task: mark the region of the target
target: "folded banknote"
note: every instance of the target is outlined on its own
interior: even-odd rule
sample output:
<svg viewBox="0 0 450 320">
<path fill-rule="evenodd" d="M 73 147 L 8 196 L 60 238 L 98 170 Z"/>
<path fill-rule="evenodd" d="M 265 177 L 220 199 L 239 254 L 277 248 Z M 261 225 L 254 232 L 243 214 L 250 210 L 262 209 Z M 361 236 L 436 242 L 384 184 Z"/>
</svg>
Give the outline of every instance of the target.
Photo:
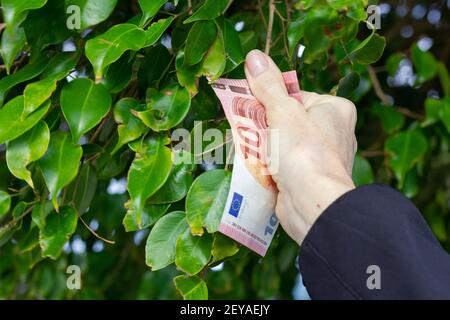
<svg viewBox="0 0 450 320">
<path fill-rule="evenodd" d="M 277 163 L 276 140 L 277 135 L 273 130 L 269 133 L 264 106 L 258 102 L 252 93 L 246 80 L 220 79 L 212 84 L 213 89 L 220 100 L 231 128 L 235 147 L 235 152 L 233 162 L 233 170 L 230 190 L 219 227 L 220 232 L 239 242 L 262 256 L 265 255 L 278 226 L 278 220 L 275 214 L 275 209 L 277 193 L 277 188 L 269 173 L 273 171 Z M 301 101 L 300 92 L 297 76 L 295 71 L 283 73 L 283 78 L 289 95 Z"/>
</svg>

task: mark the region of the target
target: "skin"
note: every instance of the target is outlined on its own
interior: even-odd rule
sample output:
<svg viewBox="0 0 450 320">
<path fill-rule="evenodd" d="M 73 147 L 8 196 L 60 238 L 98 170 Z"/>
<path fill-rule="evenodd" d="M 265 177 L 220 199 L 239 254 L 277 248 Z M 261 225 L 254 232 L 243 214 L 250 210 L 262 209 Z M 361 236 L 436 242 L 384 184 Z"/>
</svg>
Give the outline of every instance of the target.
<svg viewBox="0 0 450 320">
<path fill-rule="evenodd" d="M 302 103 L 288 96 L 280 71 L 270 57 L 258 50 L 253 50 L 247 55 L 245 67 L 246 76 L 253 94 L 266 107 L 267 119 L 270 130 L 278 130 L 279 164 L 277 172 L 270 172 L 279 190 L 276 208 L 276 213 L 285 231 L 300 245 L 313 224 L 329 205 L 345 193 L 355 188 L 351 175 L 357 144 L 354 132 L 357 117 L 355 105 L 347 99 L 328 95 L 322 95 L 311 92 L 301 91 Z"/>
</svg>

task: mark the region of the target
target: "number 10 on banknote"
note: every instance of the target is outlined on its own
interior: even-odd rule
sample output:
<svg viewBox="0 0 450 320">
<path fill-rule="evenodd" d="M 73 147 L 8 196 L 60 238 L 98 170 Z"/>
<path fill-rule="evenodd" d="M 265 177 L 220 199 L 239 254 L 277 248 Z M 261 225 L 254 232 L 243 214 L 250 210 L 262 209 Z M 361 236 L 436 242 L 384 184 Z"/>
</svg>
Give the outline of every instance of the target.
<svg viewBox="0 0 450 320">
<path fill-rule="evenodd" d="M 262 256 L 265 255 L 278 226 L 278 220 L 275 214 L 275 209 L 277 193 L 276 185 L 268 172 L 274 172 L 278 163 L 277 143 L 277 132 L 273 131 L 270 132 L 267 124 L 265 108 L 253 96 L 246 80 L 220 79 L 212 84 L 214 91 L 220 100 L 226 116 L 231 126 L 235 148 L 232 177 L 230 189 L 221 221 L 219 227 L 219 231 L 249 248 Z M 289 94 L 300 101 L 300 91 L 297 76 L 295 71 L 283 73 L 284 81 Z"/>
</svg>

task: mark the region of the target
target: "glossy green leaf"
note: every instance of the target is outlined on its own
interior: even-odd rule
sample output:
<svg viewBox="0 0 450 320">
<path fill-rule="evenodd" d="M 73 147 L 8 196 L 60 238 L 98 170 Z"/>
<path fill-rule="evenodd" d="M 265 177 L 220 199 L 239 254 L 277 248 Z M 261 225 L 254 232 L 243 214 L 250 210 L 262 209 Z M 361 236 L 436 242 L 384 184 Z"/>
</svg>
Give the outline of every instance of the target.
<svg viewBox="0 0 450 320">
<path fill-rule="evenodd" d="M 229 20 L 223 19 L 222 21 L 221 28 L 222 36 L 225 50 L 227 58 L 226 69 L 225 67 L 224 74 L 231 71 L 245 61 L 245 58 L 240 39 L 238 34 L 234 27 Z"/>
<path fill-rule="evenodd" d="M 136 211 L 126 213 L 135 217 L 137 226 L 141 225 L 142 215 L 146 200 L 158 190 L 166 181 L 170 173 L 172 164 L 171 155 L 171 151 L 168 147 L 164 145 L 164 139 L 160 136 L 153 136 L 143 141 L 138 141 L 139 148 L 141 153 L 137 153 L 128 173 L 128 189 L 131 199 L 128 207 L 129 211 Z"/>
<path fill-rule="evenodd" d="M 184 53 L 184 63 L 187 65 L 194 65 L 200 62 L 208 50 L 216 39 L 217 32 L 217 28 L 214 22 L 210 21 L 199 21 L 194 24 L 189 33 L 186 41 L 186 45 Z"/>
<path fill-rule="evenodd" d="M 450 134 L 450 97 L 445 97 L 443 100 L 443 104 L 441 109 L 439 111 L 439 117 L 447 129 L 447 130 Z"/>
<path fill-rule="evenodd" d="M 143 15 L 141 21 L 141 25 L 143 25 L 148 21 L 154 17 L 158 11 L 167 1 L 168 0 L 139 0 L 139 4 L 143 13 Z"/>
<path fill-rule="evenodd" d="M 346 98 L 350 98 L 358 86 L 360 82 L 360 78 L 358 74 L 354 72 L 351 72 L 339 81 L 336 95 L 342 97 Z"/>
<path fill-rule="evenodd" d="M 422 83 L 431 79 L 436 76 L 437 70 L 437 65 L 436 61 L 434 57 L 431 53 L 422 51 L 417 45 L 414 45 L 411 50 L 411 55 L 412 61 L 417 73 L 417 77 L 416 82 L 418 83 Z"/>
<path fill-rule="evenodd" d="M 398 69 L 400 63 L 405 57 L 403 54 L 399 53 L 395 53 L 390 56 L 389 57 L 386 62 L 386 67 L 387 71 L 390 76 L 394 76 L 396 73 Z"/>
<path fill-rule="evenodd" d="M 44 202 L 36 204 L 32 211 L 31 216 L 33 222 L 39 229 L 43 229 L 45 226 L 46 221 L 46 217 L 53 211 L 53 206 L 51 202 L 49 201 L 44 201 Z"/>
<path fill-rule="evenodd" d="M 11 173 L 16 177 L 26 181 L 33 189 L 34 187 L 31 177 L 31 173 L 26 167 L 31 163 L 40 159 L 46 153 L 50 138 L 50 132 L 46 122 L 40 121 L 30 130 L 18 138 L 8 143 L 6 155 L 6 162 Z"/>
<path fill-rule="evenodd" d="M 225 170 L 212 170 L 204 173 L 195 180 L 190 189 L 186 198 L 186 208 L 187 220 L 193 234 L 198 235 L 204 234 L 203 227 L 205 227 L 209 233 L 216 232 L 224 210 L 225 204 L 229 191 L 231 176 L 230 172 Z"/>
<path fill-rule="evenodd" d="M 213 258 L 212 259 L 211 264 L 213 264 L 224 259 L 235 255 L 239 251 L 239 247 L 235 241 L 220 233 L 215 233 L 214 237 L 212 249 L 212 254 Z"/>
<path fill-rule="evenodd" d="M 61 52 L 53 57 L 49 62 L 41 76 L 44 78 L 53 78 L 57 80 L 60 80 L 66 77 L 71 71 L 75 69 L 77 63 L 78 63 L 80 56 L 80 52 Z"/>
<path fill-rule="evenodd" d="M 138 77 L 139 87 L 140 92 L 144 93 L 150 87 L 158 87 L 161 81 L 165 76 L 171 62 L 171 57 L 172 57 L 167 48 L 160 44 L 158 44 L 148 49 L 145 54 L 144 59 L 140 65 L 137 76 Z"/>
<path fill-rule="evenodd" d="M 20 53 L 26 42 L 26 37 L 24 29 L 21 27 L 7 27 L 3 32 L 1 39 L 0 48 L 0 53 L 2 57 L 5 66 L 8 74 L 10 73 L 10 70 L 13 63 L 18 54 Z"/>
<path fill-rule="evenodd" d="M 119 59 L 108 67 L 102 82 L 109 91 L 114 94 L 119 92 L 126 88 L 130 82 L 132 78 L 133 74 L 133 67 L 134 61 L 127 52 L 119 58 Z"/>
<path fill-rule="evenodd" d="M 126 214 L 122 222 L 126 232 L 141 230 L 153 226 L 168 210 L 171 204 L 151 204 L 147 202 L 144 207 L 141 211 L 129 210 Z M 127 207 L 128 203 L 125 204 Z M 139 214 L 139 217 L 136 215 Z"/>
<path fill-rule="evenodd" d="M 202 279 L 197 276 L 186 276 L 180 275 L 173 279 L 175 286 L 182 296 L 184 300 L 208 300 L 208 291 L 206 283 Z"/>
<path fill-rule="evenodd" d="M 182 233 L 177 240 L 176 245 L 175 263 L 178 269 L 190 275 L 194 275 L 198 273 L 207 265 L 211 258 L 212 243 L 213 241 L 212 236 L 208 234 L 201 236 L 196 236 L 192 235 L 189 229 Z"/>
<path fill-rule="evenodd" d="M 364 158 L 356 154 L 353 165 L 352 178 L 356 186 L 358 186 L 373 183 L 374 179 L 373 171 L 371 166 L 369 162 Z"/>
<path fill-rule="evenodd" d="M 389 163 L 394 172 L 395 175 L 399 182 L 399 187 L 403 186 L 406 175 L 409 170 L 413 168 L 414 164 L 418 162 L 421 158 L 426 153 L 428 146 L 427 140 L 422 133 L 416 130 L 411 130 L 398 133 L 387 140 L 384 147 L 389 154 Z"/>
<path fill-rule="evenodd" d="M 142 121 L 133 115 L 133 113 L 144 110 L 144 106 L 132 98 L 124 98 L 119 100 L 114 107 L 114 117 L 115 121 L 119 124 L 117 128 L 118 132 L 118 140 L 112 152 L 112 155 L 123 146 L 127 143 L 137 139 L 145 132 L 146 132 L 146 128 Z"/>
<path fill-rule="evenodd" d="M 61 208 L 60 212 L 51 212 L 46 219 L 45 226 L 40 230 L 39 241 L 43 257 L 49 257 L 52 259 L 57 259 L 60 255 L 65 243 L 67 242 L 76 229 L 78 217 L 75 209 L 69 206 L 65 206 Z"/>
<path fill-rule="evenodd" d="M 222 37 L 218 36 L 205 56 L 201 65 L 200 74 L 205 76 L 211 81 L 215 81 L 221 76 L 225 69 L 226 65 L 226 56 Z"/>
<path fill-rule="evenodd" d="M 22 116 L 28 115 L 35 110 L 40 106 L 48 99 L 49 99 L 52 94 L 56 89 L 57 81 L 55 78 L 47 78 L 27 85 L 24 91 L 24 107 L 23 111 Z"/>
<path fill-rule="evenodd" d="M 4 217 L 3 216 L 9 212 L 11 203 L 11 197 L 7 192 L 1 191 L 0 192 L 0 218 Z"/>
<path fill-rule="evenodd" d="M 79 164 L 82 154 L 82 150 L 81 146 L 71 143 L 68 132 L 58 132 L 51 135 L 50 139 L 50 143 L 44 156 L 37 162 L 42 172 L 47 187 L 50 192 L 55 209 L 58 210 L 58 202 L 57 197 L 62 188 L 68 185 L 76 176 L 78 172 Z"/>
<path fill-rule="evenodd" d="M 188 23 L 200 20 L 212 20 L 217 17 L 228 7 L 229 0 L 206 0 L 201 7 L 197 10 L 188 18 L 183 23 Z"/>
<path fill-rule="evenodd" d="M 102 84 L 96 84 L 89 79 L 81 78 L 68 83 L 63 89 L 61 95 L 61 107 L 65 118 L 70 128 L 74 142 L 78 142 L 81 136 L 97 125 L 109 111 L 112 102 L 110 94 Z"/>
<path fill-rule="evenodd" d="M 151 91 L 150 100 L 147 107 L 148 110 L 137 113 L 137 116 L 150 128 L 155 131 L 164 131 L 174 127 L 181 122 L 189 111 L 191 101 L 190 96 L 187 90 L 177 85 L 171 85 L 159 92 Z"/>
<path fill-rule="evenodd" d="M 37 76 L 44 71 L 49 61 L 45 56 L 41 56 L 41 57 L 30 63 L 26 65 L 13 74 L 5 77 L 0 80 L 0 105 L 2 105 L 5 98 L 7 94 L 10 89 L 18 84 L 29 80 Z"/>
<path fill-rule="evenodd" d="M 152 229 L 147 240 L 145 249 L 146 257 L 146 263 L 153 271 L 161 269 L 167 266 L 175 261 L 175 257 L 176 243 L 179 236 L 189 229 L 185 219 L 185 212 L 175 211 L 177 212 L 172 212 L 166 215 L 159 220 Z"/>
<path fill-rule="evenodd" d="M 176 158 L 173 165 L 169 176 L 167 180 L 163 186 L 147 201 L 150 203 L 159 204 L 168 203 L 172 203 L 183 199 L 186 195 L 193 181 L 193 171 L 195 167 L 191 160 L 192 160 L 191 155 L 184 151 L 183 154 Z M 180 155 L 182 152 L 178 152 Z"/>
<path fill-rule="evenodd" d="M 91 164 L 85 163 L 81 168 L 79 175 L 71 183 L 67 188 L 65 200 L 75 208 L 80 215 L 84 214 L 89 207 L 95 195 L 97 187 L 97 180 L 98 180 L 95 168 Z"/>
<path fill-rule="evenodd" d="M 176 61 L 175 61 L 177 77 L 179 84 L 184 87 L 188 90 L 191 96 L 193 96 L 198 92 L 197 83 L 197 79 L 196 75 L 199 69 L 199 66 L 190 66 L 184 65 L 184 51 L 179 51 L 176 57 Z"/>
<path fill-rule="evenodd" d="M 50 101 L 48 101 L 31 114 L 22 119 L 21 114 L 22 116 L 24 105 L 24 100 L 23 96 L 18 96 L 7 103 L 4 107 L 0 109 L 0 144 L 13 140 L 29 130 L 46 114 L 50 106 Z"/>
<path fill-rule="evenodd" d="M 379 60 L 383 52 L 386 45 L 386 41 L 385 38 L 375 33 L 373 33 L 363 41 L 351 52 L 350 52 L 348 56 L 350 60 L 355 61 L 362 64 L 370 64 L 375 62 Z"/>
<path fill-rule="evenodd" d="M 146 40 L 146 34 L 144 30 L 133 24 L 117 24 L 103 34 L 87 41 L 86 46 L 86 55 L 93 66 L 97 80 L 100 80 L 103 76 L 104 69 L 109 65 L 119 59 L 123 53 L 129 50 L 136 51 L 144 47 Z"/>
<path fill-rule="evenodd" d="M 170 17 L 165 19 L 161 19 L 154 23 L 150 25 L 148 29 L 146 31 L 146 38 L 145 47 L 150 46 L 156 43 L 171 24 L 175 18 L 171 17 Z"/>
<path fill-rule="evenodd" d="M 40 8 L 46 4 L 47 0 L 2 0 L 1 5 L 2 3 L 2 9 L 3 13 L 4 21 L 7 25 L 17 25 L 21 23 L 25 19 L 27 11 Z"/>
<path fill-rule="evenodd" d="M 107 19 L 110 15 L 114 9 L 117 3 L 117 0 L 66 0 L 66 7 L 74 5 L 78 6 L 80 10 L 80 18 L 79 16 L 80 24 L 80 30 L 83 30 L 87 28 L 95 25 Z"/>
</svg>

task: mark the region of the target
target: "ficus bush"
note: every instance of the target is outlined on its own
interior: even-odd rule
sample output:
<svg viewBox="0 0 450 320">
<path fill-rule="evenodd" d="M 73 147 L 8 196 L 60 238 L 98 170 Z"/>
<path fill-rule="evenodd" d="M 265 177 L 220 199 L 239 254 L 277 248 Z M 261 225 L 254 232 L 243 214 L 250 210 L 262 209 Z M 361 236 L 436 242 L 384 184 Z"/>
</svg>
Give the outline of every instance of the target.
<svg viewBox="0 0 450 320">
<path fill-rule="evenodd" d="M 357 136 L 360 150 L 355 160 L 354 179 L 357 184 L 381 182 L 394 186 L 413 199 L 424 213 L 439 240 L 449 249 L 448 183 L 450 160 L 450 82 L 446 64 L 415 44 L 402 49 L 385 51 L 386 40 L 374 26 L 379 12 L 367 10 L 368 0 L 289 1 L 205 0 L 1 0 L 3 18 L 0 51 L 3 62 L 0 86 L 0 298 L 229 298 L 290 298 L 297 272 L 295 260 L 299 249 L 280 229 L 264 260 L 216 231 L 227 195 L 231 172 L 227 159 L 218 165 L 192 160 L 200 155 L 178 152 L 171 137 L 174 130 L 184 128 L 194 133 L 197 128 L 215 128 L 225 132 L 228 125 L 209 83 L 220 77 L 244 78 L 243 63 L 246 53 L 255 48 L 268 51 L 282 70 L 296 70 L 302 89 L 342 96 L 353 100 L 358 108 Z M 434 89 L 432 97 L 423 96 L 409 105 L 384 93 L 387 84 L 377 78 L 389 76 L 392 81 L 404 61 L 411 61 L 415 72 L 411 90 Z M 67 290 L 66 271 L 69 265 L 79 265 L 82 273 L 81 290 Z M 199 154 L 219 152 L 226 143 L 207 144 Z M 221 272 L 210 270 L 219 265 Z M 181 156 L 188 161 L 174 161 Z"/>
</svg>

